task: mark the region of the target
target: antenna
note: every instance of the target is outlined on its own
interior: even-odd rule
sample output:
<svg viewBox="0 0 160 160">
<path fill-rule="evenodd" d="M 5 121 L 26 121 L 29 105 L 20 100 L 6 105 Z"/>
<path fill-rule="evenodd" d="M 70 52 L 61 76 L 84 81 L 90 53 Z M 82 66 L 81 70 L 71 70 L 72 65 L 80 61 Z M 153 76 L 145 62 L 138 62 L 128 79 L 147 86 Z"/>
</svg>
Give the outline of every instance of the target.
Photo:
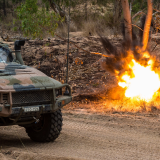
<svg viewBox="0 0 160 160">
<path fill-rule="evenodd" d="M 69 43 L 70 43 L 69 39 L 70 25 L 70 0 L 69 1 L 69 7 L 68 20 L 68 37 L 67 50 L 67 65 L 66 78 L 66 83 L 68 83 L 68 71 L 69 65 L 68 67 L 69 63 L 68 65 L 69 61 L 68 59 L 69 57 Z"/>
</svg>

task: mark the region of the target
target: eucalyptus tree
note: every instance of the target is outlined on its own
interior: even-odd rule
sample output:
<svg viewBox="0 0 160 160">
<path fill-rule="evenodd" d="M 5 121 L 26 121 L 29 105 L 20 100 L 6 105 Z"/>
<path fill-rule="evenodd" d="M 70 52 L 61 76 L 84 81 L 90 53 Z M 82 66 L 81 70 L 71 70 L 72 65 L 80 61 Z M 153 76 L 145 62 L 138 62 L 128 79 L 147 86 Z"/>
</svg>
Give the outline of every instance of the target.
<svg viewBox="0 0 160 160">
<path fill-rule="evenodd" d="M 145 22 L 143 34 L 142 45 L 142 49 L 144 52 L 147 48 L 149 37 L 149 32 L 151 24 L 153 11 L 153 1 L 151 0 L 147 0 L 147 14 Z M 124 16 L 125 30 L 125 38 L 131 42 L 132 42 L 132 30 L 131 15 L 129 12 L 129 5 L 128 0 L 121 0 L 123 9 Z"/>
</svg>

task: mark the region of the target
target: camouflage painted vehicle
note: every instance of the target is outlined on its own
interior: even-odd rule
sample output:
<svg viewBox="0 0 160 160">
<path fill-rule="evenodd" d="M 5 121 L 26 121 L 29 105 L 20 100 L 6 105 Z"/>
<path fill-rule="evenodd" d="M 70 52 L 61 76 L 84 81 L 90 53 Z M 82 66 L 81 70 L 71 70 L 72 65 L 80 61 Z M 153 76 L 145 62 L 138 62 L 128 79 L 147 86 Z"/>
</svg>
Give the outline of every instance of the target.
<svg viewBox="0 0 160 160">
<path fill-rule="evenodd" d="M 34 141 L 45 142 L 50 141 L 54 141 L 59 135 L 62 128 L 62 117 L 61 108 L 72 100 L 71 94 L 71 90 L 68 84 L 63 84 L 45 75 L 45 74 L 34 68 L 24 65 L 20 50 L 22 45 L 24 45 L 25 41 L 15 41 L 15 54 L 9 49 L 7 45 L 0 43 L 0 126 L 19 125 L 25 127 L 27 133 L 30 138 Z"/>
</svg>

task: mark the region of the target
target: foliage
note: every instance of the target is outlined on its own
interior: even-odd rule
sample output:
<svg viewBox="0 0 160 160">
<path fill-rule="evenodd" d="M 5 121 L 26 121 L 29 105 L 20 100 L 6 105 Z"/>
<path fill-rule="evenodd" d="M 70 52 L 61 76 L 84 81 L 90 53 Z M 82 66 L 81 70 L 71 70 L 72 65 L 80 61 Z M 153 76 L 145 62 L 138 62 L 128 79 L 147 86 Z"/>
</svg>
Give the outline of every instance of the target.
<svg viewBox="0 0 160 160">
<path fill-rule="evenodd" d="M 130 1 L 132 4 L 132 12 L 135 13 L 136 13 L 141 10 L 147 9 L 147 0 L 130 0 Z M 159 0 L 155 0 L 153 1 L 153 5 L 156 9 L 157 5 L 159 6 L 160 5 L 160 1 Z"/>
<path fill-rule="evenodd" d="M 37 0 L 26 0 L 25 3 L 20 3 L 22 4 L 18 7 L 17 7 L 16 11 L 18 18 L 21 22 L 21 27 L 24 34 L 26 36 L 34 38 L 42 38 L 46 33 L 47 32 L 53 36 L 55 31 L 58 26 L 58 22 L 62 20 L 59 15 L 51 11 L 48 11 L 43 5 L 42 8 L 39 8 L 37 4 Z"/>
<path fill-rule="evenodd" d="M 137 12 L 146 8 L 147 8 L 147 0 L 134 0 L 132 4 L 132 11 L 133 13 L 137 13 Z"/>
</svg>

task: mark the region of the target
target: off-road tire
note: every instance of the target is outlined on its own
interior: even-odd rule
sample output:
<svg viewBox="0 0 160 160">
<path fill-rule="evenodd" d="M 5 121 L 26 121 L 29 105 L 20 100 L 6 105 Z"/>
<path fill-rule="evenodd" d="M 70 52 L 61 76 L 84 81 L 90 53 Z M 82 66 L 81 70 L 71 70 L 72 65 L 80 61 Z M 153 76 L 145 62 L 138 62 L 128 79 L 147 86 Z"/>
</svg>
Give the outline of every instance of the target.
<svg viewBox="0 0 160 160">
<path fill-rule="evenodd" d="M 62 129 L 62 120 L 63 122 L 61 110 L 60 109 L 56 111 L 57 112 L 47 114 L 43 114 L 40 119 L 40 121 L 36 124 L 35 124 L 31 127 L 26 127 L 26 131 L 28 135 L 33 141 L 42 142 L 47 142 L 54 141 L 59 136 L 60 132 Z M 39 129 L 36 128 L 38 125 Z"/>
</svg>

